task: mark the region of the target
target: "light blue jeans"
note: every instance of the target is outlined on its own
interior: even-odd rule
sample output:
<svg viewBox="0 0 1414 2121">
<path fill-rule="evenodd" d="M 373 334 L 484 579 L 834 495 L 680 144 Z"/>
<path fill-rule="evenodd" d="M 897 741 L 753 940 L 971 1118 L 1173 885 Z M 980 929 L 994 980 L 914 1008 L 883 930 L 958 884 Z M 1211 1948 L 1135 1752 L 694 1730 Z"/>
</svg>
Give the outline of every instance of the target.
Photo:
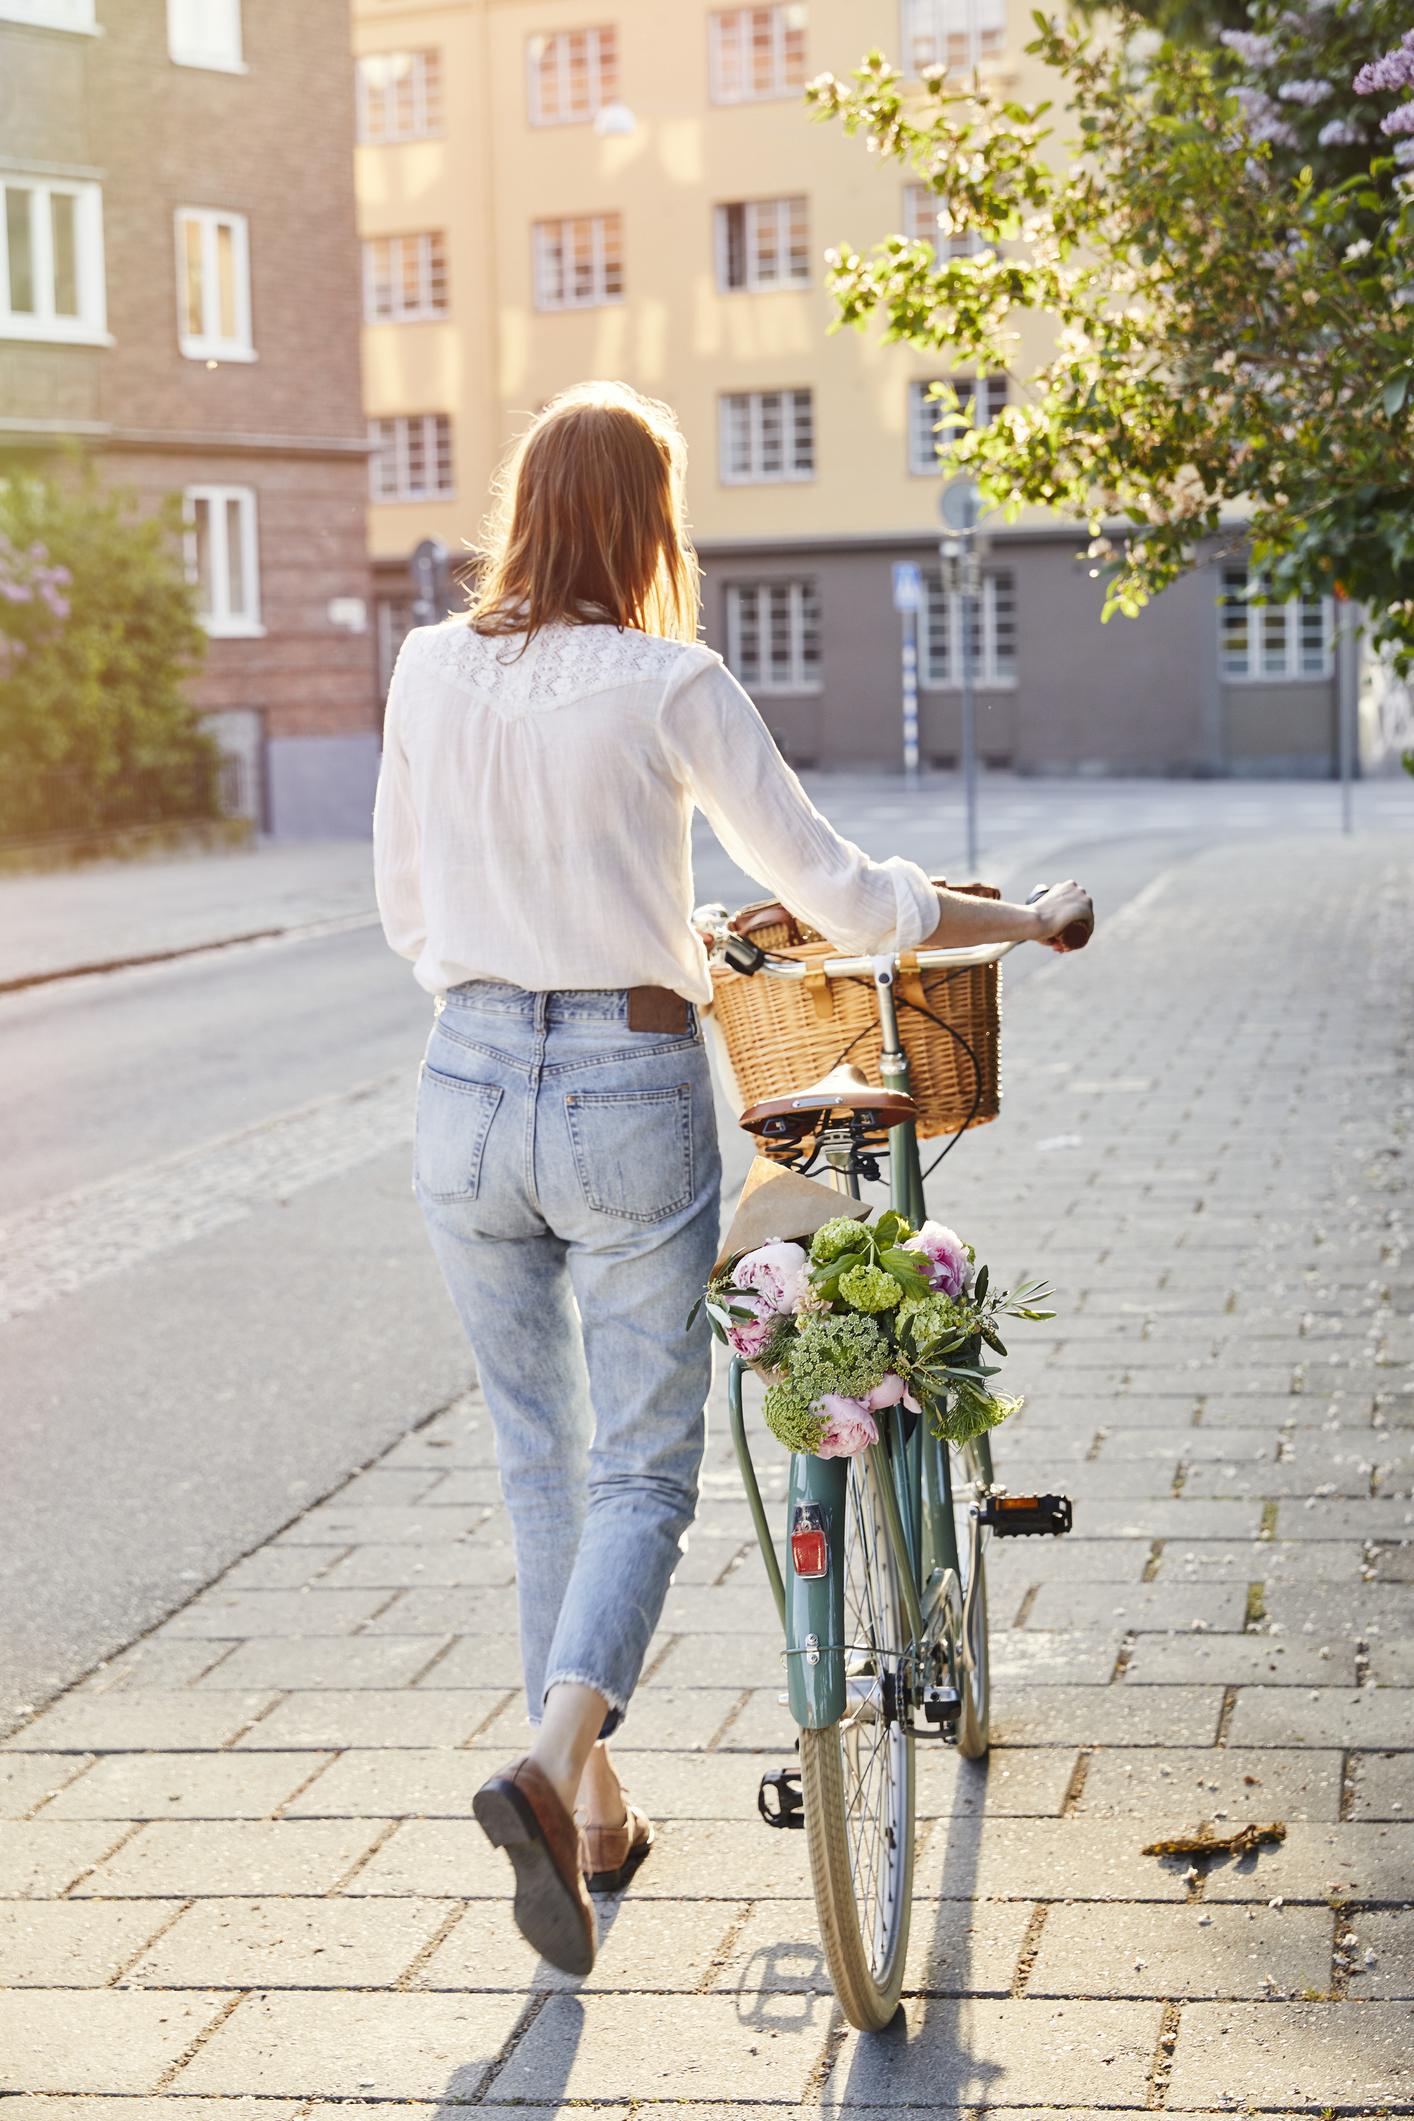
<svg viewBox="0 0 1414 2121">
<path fill-rule="evenodd" d="M 602 1736 L 620 1725 L 695 1511 L 711 1369 L 711 1338 L 701 1316 L 689 1333 L 684 1323 L 709 1274 L 718 1245 L 720 1165 L 707 1057 L 695 1010 L 684 1033 L 630 1032 L 624 991 L 533 992 L 480 980 L 448 991 L 431 1034 L 419 1084 L 413 1181 L 439 1263 L 469 1339 L 494 1425 L 501 1486 L 512 1524 L 527 1705 L 533 1723 L 556 1681 L 592 1685 L 611 1703 Z"/>
</svg>

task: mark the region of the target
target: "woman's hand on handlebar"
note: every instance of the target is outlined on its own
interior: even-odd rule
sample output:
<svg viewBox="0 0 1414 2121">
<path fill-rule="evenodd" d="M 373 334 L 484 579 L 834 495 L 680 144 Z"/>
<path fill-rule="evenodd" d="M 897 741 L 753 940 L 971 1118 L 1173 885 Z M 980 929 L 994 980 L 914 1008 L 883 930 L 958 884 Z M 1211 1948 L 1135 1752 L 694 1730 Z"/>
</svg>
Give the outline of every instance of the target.
<svg viewBox="0 0 1414 2121">
<path fill-rule="evenodd" d="M 1030 895 L 1028 902 L 1038 924 L 1033 939 L 1062 954 L 1084 947 L 1094 930 L 1094 911 L 1090 896 L 1077 881 L 1069 881 L 1043 888 Z"/>
</svg>

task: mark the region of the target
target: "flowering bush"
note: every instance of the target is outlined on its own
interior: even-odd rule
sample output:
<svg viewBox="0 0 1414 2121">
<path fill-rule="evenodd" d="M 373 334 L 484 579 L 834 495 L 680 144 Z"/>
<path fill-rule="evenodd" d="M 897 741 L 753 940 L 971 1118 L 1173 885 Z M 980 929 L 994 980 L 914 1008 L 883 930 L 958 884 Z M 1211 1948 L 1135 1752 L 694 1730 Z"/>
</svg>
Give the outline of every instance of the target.
<svg viewBox="0 0 1414 2121">
<path fill-rule="evenodd" d="M 946 1227 L 928 1221 L 916 1232 L 892 1210 L 872 1225 L 844 1216 L 825 1223 L 808 1244 L 776 1241 L 732 1258 L 706 1290 L 705 1307 L 714 1333 L 766 1379 L 765 1421 L 785 1448 L 828 1458 L 855 1454 L 878 1440 L 877 1416 L 895 1404 L 927 1415 L 936 1436 L 958 1445 L 994 1426 L 1022 1404 L 990 1387 L 998 1369 L 983 1362 L 983 1349 L 1006 1355 L 997 1324 L 1004 1315 L 1039 1320 L 1054 1314 L 1034 1307 L 1048 1292 L 1037 1282 L 994 1294 L 972 1248 Z"/>
</svg>

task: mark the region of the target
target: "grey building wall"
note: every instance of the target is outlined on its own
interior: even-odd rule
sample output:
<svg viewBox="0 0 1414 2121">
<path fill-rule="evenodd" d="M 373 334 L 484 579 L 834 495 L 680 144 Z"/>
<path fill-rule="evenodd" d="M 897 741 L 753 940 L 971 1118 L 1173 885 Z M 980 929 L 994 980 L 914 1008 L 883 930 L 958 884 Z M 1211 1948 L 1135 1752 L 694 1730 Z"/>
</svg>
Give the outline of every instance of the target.
<svg viewBox="0 0 1414 2121">
<path fill-rule="evenodd" d="M 1103 589 L 1079 554 L 1078 532 L 996 534 L 991 561 L 1013 574 L 1016 600 L 1016 682 L 978 687 L 978 751 L 984 763 L 1030 773 L 1326 775 L 1334 771 L 1335 682 L 1227 682 L 1219 660 L 1219 569 L 1207 563 L 1179 580 L 1135 619 L 1101 620 Z M 788 756 L 796 765 L 901 767 L 900 620 L 892 605 L 892 563 L 898 559 L 936 568 L 936 543 L 902 540 L 791 547 L 709 547 L 703 551 L 705 632 L 712 645 L 725 650 L 725 589 L 733 581 L 814 577 L 821 602 L 822 677 L 819 691 L 790 695 L 759 693 L 758 706 Z M 920 692 L 920 738 L 925 761 L 941 766 L 955 765 L 961 750 L 961 693 L 923 686 Z"/>
</svg>

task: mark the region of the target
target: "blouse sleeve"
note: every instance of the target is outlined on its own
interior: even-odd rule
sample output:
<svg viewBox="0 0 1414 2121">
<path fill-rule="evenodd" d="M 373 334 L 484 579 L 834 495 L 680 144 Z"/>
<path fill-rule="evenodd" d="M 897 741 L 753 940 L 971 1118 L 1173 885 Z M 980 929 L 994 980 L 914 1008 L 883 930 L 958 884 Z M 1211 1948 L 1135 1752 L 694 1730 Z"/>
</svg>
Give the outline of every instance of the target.
<svg viewBox="0 0 1414 2121">
<path fill-rule="evenodd" d="M 422 901 L 420 871 L 421 839 L 403 730 L 403 697 L 408 677 L 409 643 L 405 643 L 395 666 L 385 713 L 383 749 L 374 807 L 373 828 L 375 896 L 385 936 L 392 949 L 412 961 L 420 956 L 426 944 L 426 922 Z"/>
<path fill-rule="evenodd" d="M 715 655 L 709 665 L 699 663 L 668 692 L 662 711 L 663 738 L 680 777 L 734 862 L 758 879 L 789 908 L 841 948 L 858 954 L 917 948 L 938 924 L 938 894 L 921 867 L 897 856 L 877 863 L 837 832 L 815 808 L 781 753 L 748 695 Z"/>
</svg>

